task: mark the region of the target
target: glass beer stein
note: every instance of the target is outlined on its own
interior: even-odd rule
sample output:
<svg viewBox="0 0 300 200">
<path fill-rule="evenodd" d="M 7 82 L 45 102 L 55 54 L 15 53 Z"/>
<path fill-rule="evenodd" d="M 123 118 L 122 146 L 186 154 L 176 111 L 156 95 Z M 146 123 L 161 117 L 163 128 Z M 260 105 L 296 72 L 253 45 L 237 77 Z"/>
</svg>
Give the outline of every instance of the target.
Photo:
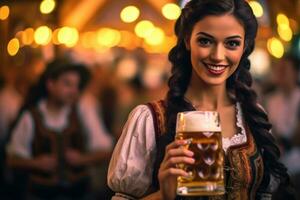
<svg viewBox="0 0 300 200">
<path fill-rule="evenodd" d="M 177 180 L 177 194 L 184 196 L 196 196 L 217 195 L 221 195 L 225 193 L 224 182 L 224 174 L 223 170 L 224 160 L 224 156 L 222 148 L 222 139 L 220 122 L 218 113 L 210 111 L 189 111 L 178 113 L 177 117 L 176 132 L 176 139 L 180 139 L 187 140 L 187 144 L 182 147 L 194 152 L 195 163 L 191 165 L 189 164 L 178 164 L 177 167 L 184 170 L 188 173 L 188 177 L 179 176 Z"/>
</svg>

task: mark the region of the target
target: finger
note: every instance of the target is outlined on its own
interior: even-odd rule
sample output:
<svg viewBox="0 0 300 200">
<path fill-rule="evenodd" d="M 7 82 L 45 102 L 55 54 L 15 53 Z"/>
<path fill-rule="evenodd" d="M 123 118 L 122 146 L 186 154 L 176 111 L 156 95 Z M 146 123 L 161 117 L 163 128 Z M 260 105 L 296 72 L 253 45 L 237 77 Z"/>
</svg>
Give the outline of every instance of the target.
<svg viewBox="0 0 300 200">
<path fill-rule="evenodd" d="M 163 170 L 160 174 L 161 177 L 170 176 L 177 176 L 175 177 L 182 176 L 188 176 L 188 173 L 181 169 L 175 168 L 170 168 L 167 170 Z"/>
<path fill-rule="evenodd" d="M 165 169 L 170 168 L 176 166 L 178 164 L 193 164 L 195 163 L 195 159 L 188 157 L 180 156 L 182 157 L 173 157 L 167 160 L 163 166 L 162 165 L 163 169 Z"/>
<path fill-rule="evenodd" d="M 187 150 L 189 149 L 182 148 L 178 147 L 180 148 L 172 149 L 168 150 L 168 152 L 166 152 L 166 160 L 167 160 L 172 157 L 181 156 L 193 157 L 194 154 L 193 151 Z"/>
<path fill-rule="evenodd" d="M 171 149 L 177 148 L 181 146 L 185 145 L 189 142 L 186 140 L 176 140 L 174 141 L 168 145 L 166 147 L 166 152 L 170 150 Z"/>
</svg>

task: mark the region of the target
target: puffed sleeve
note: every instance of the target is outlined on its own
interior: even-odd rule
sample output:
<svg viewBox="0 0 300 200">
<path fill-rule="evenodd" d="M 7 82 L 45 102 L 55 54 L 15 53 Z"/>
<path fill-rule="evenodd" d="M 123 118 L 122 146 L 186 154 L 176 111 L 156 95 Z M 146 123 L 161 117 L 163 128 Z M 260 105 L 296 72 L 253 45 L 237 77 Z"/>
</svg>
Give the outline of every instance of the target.
<svg viewBox="0 0 300 200">
<path fill-rule="evenodd" d="M 125 125 L 121 136 L 115 148 L 109 165 L 108 174 L 108 184 L 111 189 L 117 193 L 126 194 L 138 198 L 145 196 L 149 190 L 152 180 L 153 166 L 155 159 L 156 146 L 153 120 L 150 109 L 145 105 L 138 106 L 131 112 Z M 115 197 L 112 199 L 123 199 L 120 194 L 119 198 Z"/>
<path fill-rule="evenodd" d="M 12 136 L 6 148 L 8 155 L 15 156 L 28 159 L 31 158 L 31 145 L 33 137 L 34 126 L 33 119 L 31 115 L 28 111 L 25 111 L 21 116 L 19 121 L 16 126 L 13 130 L 12 132 Z"/>
</svg>

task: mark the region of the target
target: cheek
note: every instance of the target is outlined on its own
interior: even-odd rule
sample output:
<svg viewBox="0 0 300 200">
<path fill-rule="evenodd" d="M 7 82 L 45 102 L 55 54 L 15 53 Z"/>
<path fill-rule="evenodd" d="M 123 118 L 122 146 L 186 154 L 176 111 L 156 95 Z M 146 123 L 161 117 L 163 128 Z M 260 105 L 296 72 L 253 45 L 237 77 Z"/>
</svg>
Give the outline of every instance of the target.
<svg viewBox="0 0 300 200">
<path fill-rule="evenodd" d="M 240 62 L 241 58 L 243 54 L 243 50 L 236 50 L 238 51 L 234 51 L 228 54 L 229 63 L 230 61 L 232 65 L 237 66 Z"/>
<path fill-rule="evenodd" d="M 210 53 L 209 49 L 199 48 L 195 48 L 191 50 L 191 60 L 193 67 L 197 67 L 198 66 L 200 61 L 208 57 Z"/>
</svg>

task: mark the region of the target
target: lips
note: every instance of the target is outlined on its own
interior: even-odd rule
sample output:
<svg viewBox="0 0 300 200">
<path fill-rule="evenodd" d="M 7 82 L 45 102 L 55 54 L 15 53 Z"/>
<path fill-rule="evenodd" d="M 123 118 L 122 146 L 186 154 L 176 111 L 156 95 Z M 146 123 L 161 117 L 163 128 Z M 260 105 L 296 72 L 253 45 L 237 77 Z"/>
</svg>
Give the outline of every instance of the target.
<svg viewBox="0 0 300 200">
<path fill-rule="evenodd" d="M 229 65 L 217 65 L 205 63 L 203 63 L 208 71 L 209 72 L 214 75 L 220 75 L 225 72 L 225 71 L 228 66 Z"/>
</svg>

